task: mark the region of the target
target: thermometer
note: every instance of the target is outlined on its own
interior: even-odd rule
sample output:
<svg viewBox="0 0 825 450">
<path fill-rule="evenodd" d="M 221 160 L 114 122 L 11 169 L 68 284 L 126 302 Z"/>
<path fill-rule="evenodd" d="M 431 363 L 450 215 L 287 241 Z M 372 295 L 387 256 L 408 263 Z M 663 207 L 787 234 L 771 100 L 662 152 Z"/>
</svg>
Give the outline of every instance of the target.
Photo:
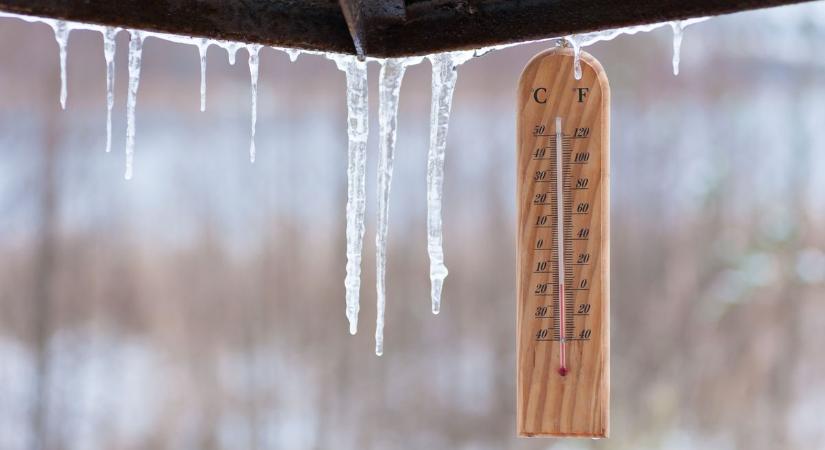
<svg viewBox="0 0 825 450">
<path fill-rule="evenodd" d="M 541 53 L 531 60 L 522 73 L 518 89 L 517 150 L 518 259 L 517 285 L 517 428 L 520 436 L 608 437 L 609 380 L 609 87 L 603 68 L 593 57 L 583 51 L 577 58 L 572 49 L 559 47 Z M 581 79 L 574 78 L 574 67 L 581 65 Z"/>
</svg>

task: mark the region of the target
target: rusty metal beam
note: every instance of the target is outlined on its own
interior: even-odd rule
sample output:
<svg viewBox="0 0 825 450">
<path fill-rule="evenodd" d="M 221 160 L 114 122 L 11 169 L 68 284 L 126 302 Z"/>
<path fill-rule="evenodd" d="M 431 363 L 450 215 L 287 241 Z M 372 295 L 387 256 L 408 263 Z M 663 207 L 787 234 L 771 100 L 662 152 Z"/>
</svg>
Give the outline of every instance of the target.
<svg viewBox="0 0 825 450">
<path fill-rule="evenodd" d="M 546 38 L 610 28 L 721 14 L 751 9 L 802 2 L 811 0 L 516 0 L 119 0 L 0 0 L 0 10 L 84 22 L 270 45 L 382 57 L 413 55 Z"/>
<path fill-rule="evenodd" d="M 383 27 L 379 23 L 365 31 L 371 38 L 370 54 L 388 56 L 424 54 L 435 51 L 467 49 L 499 44 L 541 39 L 612 28 L 723 14 L 744 10 L 803 2 L 808 0 L 555 0 L 413 0 L 407 2 L 406 19 L 400 26 Z"/>
<path fill-rule="evenodd" d="M 27 14 L 90 23 L 252 43 L 355 54 L 355 49 L 337 0 L 0 0 L 0 10 L 14 13 Z"/>
</svg>

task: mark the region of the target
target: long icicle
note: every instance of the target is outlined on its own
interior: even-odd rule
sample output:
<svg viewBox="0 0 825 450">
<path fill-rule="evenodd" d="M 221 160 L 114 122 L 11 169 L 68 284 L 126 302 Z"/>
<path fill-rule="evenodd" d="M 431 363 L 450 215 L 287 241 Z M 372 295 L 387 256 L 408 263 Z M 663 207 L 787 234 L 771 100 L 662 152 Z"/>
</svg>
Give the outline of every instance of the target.
<svg viewBox="0 0 825 450">
<path fill-rule="evenodd" d="M 255 141 L 257 117 L 257 97 L 258 85 L 259 63 L 259 52 L 262 46 L 258 44 L 251 44 L 246 46 L 249 54 L 249 65 L 251 81 L 251 138 L 249 154 L 250 156 L 250 162 L 255 163 L 256 151 Z"/>
<path fill-rule="evenodd" d="M 201 79 L 200 86 L 200 111 L 203 112 L 206 110 L 206 70 L 207 54 L 210 43 L 209 39 L 200 39 L 197 45 L 199 54 L 200 66 L 200 75 Z"/>
<path fill-rule="evenodd" d="M 352 56 L 332 55 L 328 57 L 336 62 L 337 67 L 345 72 L 347 87 L 348 135 L 348 166 L 347 170 L 348 188 L 346 211 L 346 254 L 347 258 L 345 283 L 346 293 L 346 315 L 349 322 L 351 334 L 355 334 L 357 330 L 360 305 L 361 263 L 364 231 L 366 196 L 365 190 L 366 178 L 366 155 L 368 135 L 368 98 L 367 63 Z"/>
<path fill-rule="evenodd" d="M 129 30 L 130 35 L 129 56 L 129 76 L 127 106 L 126 154 L 126 168 L 124 176 L 125 180 L 130 180 L 133 175 L 133 162 L 135 139 L 135 109 L 140 78 L 141 62 L 142 58 L 143 32 L 136 30 Z"/>
<path fill-rule="evenodd" d="M 112 113 L 114 102 L 115 63 L 116 42 L 115 38 L 118 30 L 112 27 L 106 27 L 103 33 L 104 52 L 104 56 L 106 64 L 107 83 L 107 101 L 106 152 L 111 152 L 112 130 Z"/>
<path fill-rule="evenodd" d="M 428 56 L 432 65 L 432 91 L 430 145 L 428 155 L 427 180 L 427 206 L 428 252 L 430 261 L 431 298 L 433 315 L 440 313 L 442 287 L 448 271 L 444 263 L 443 242 L 442 203 L 444 176 L 444 168 L 448 126 L 453 95 L 458 75 L 457 66 L 474 56 L 472 52 L 454 52 Z"/>
<path fill-rule="evenodd" d="M 69 36 L 71 29 L 65 21 L 56 21 L 49 24 L 52 25 L 57 43 L 59 47 L 60 83 L 60 100 L 61 108 L 66 110 L 67 92 L 67 48 Z"/>
<path fill-rule="evenodd" d="M 386 295 L 385 279 L 386 275 L 388 225 L 389 211 L 389 200 L 393 170 L 394 153 L 396 144 L 397 117 L 400 90 L 408 59 L 386 59 L 381 65 L 379 87 L 379 151 L 378 174 L 378 210 L 376 236 L 376 273 L 377 309 L 375 339 L 375 351 L 380 357 L 383 353 Z"/>
</svg>

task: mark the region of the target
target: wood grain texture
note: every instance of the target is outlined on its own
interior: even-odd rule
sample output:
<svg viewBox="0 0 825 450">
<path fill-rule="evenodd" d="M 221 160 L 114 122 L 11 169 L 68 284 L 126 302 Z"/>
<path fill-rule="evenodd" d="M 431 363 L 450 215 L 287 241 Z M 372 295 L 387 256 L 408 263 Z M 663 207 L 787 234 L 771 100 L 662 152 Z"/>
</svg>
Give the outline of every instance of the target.
<svg viewBox="0 0 825 450">
<path fill-rule="evenodd" d="M 517 429 L 519 436 L 607 437 L 609 428 L 609 123 L 610 92 L 607 78 L 600 64 L 589 54 L 581 52 L 582 78 L 575 81 L 573 74 L 573 51 L 567 48 L 556 48 L 541 53 L 532 59 L 523 71 L 518 89 L 517 150 L 518 261 L 517 284 Z M 556 237 L 556 181 L 555 134 L 556 117 L 562 118 L 563 142 L 564 220 L 564 251 L 558 252 Z M 559 252 L 563 257 L 565 272 L 565 319 L 561 319 L 558 290 Z M 567 375 L 559 375 L 561 335 L 565 336 Z M 547 183 L 540 179 L 543 171 L 554 178 Z M 547 263 L 547 270 L 540 270 L 542 261 Z M 562 320 L 566 325 L 563 335 L 560 329 Z M 550 218 L 542 227 L 542 216 Z M 580 89 L 587 89 L 583 99 Z"/>
</svg>

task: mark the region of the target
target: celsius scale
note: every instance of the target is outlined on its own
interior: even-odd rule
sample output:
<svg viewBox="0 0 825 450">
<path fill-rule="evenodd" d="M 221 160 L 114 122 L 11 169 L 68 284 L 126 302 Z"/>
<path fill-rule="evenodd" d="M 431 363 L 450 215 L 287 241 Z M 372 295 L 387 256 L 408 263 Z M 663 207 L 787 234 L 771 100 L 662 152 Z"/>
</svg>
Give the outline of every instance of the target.
<svg viewBox="0 0 825 450">
<path fill-rule="evenodd" d="M 602 438 L 608 436 L 609 420 L 609 116 L 610 94 L 607 78 L 601 65 L 589 54 L 564 47 L 558 47 L 538 54 L 528 63 L 521 76 L 518 89 L 517 150 L 518 259 L 517 280 L 517 429 L 519 436 L 541 436 Z"/>
</svg>

